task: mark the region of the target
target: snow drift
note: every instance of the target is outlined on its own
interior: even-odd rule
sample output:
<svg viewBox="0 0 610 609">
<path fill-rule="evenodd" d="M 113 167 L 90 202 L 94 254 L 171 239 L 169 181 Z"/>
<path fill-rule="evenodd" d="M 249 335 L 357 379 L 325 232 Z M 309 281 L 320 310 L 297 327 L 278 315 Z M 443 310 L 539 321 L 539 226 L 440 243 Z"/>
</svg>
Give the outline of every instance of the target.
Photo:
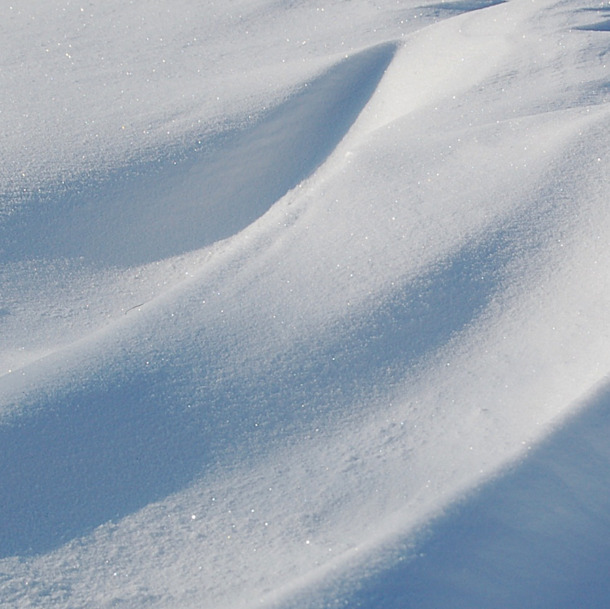
<svg viewBox="0 0 610 609">
<path fill-rule="evenodd" d="M 2 40 L 6 55 L 1 98 L 5 129 L 0 217 L 0 601 L 14 607 L 374 607 L 601 606 L 607 599 L 607 451 L 608 295 L 608 95 L 606 10 L 553 0 L 456 3 L 281 3 L 259 0 L 218 5 L 185 1 L 82 6 L 56 2 L 8 8 Z"/>
</svg>

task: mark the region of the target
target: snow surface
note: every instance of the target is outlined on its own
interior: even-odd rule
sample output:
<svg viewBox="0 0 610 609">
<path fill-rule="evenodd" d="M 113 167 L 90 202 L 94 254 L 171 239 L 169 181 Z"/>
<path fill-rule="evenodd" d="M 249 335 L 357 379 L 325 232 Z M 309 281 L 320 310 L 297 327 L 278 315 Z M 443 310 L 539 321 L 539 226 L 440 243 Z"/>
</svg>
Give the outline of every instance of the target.
<svg viewBox="0 0 610 609">
<path fill-rule="evenodd" d="M 0 606 L 16 608 L 313 609 L 347 606 L 364 609 L 608 607 L 610 601 L 610 354 L 609 195 L 610 189 L 610 4 L 591 0 L 424 1 L 406 0 L 143 0 L 91 2 L 29 0 L 0 8 L 0 143 Z"/>
</svg>

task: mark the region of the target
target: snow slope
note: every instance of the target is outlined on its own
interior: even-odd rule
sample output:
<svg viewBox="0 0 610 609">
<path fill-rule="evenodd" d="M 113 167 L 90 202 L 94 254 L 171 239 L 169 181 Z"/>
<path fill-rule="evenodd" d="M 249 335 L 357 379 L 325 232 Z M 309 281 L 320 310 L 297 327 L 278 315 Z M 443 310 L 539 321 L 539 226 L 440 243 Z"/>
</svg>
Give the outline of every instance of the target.
<svg viewBox="0 0 610 609">
<path fill-rule="evenodd" d="M 443 2 L 332 0 L 318 3 L 263 0 L 76 3 L 56 0 L 2 8 L 0 275 L 0 605 L 10 607 L 190 608 L 311 607 L 602 607 L 608 603 L 608 387 L 610 322 L 608 260 L 609 104 L 607 4 L 550 0 Z"/>
</svg>

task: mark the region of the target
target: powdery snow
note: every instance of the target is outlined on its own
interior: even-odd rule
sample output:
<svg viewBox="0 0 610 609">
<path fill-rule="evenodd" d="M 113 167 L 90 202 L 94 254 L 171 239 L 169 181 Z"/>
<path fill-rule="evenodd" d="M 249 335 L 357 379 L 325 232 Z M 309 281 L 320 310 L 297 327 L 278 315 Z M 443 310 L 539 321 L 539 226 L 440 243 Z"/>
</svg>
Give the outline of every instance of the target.
<svg viewBox="0 0 610 609">
<path fill-rule="evenodd" d="M 601 607 L 610 599 L 608 534 L 610 278 L 605 268 L 610 252 L 608 6 L 592 1 L 525 0 L 454 2 L 331 0 L 317 4 L 266 0 L 143 2 L 31 2 L 3 8 L 0 95 L 3 156 L 0 183 L 0 605 L 21 608 L 248 608 Z"/>
</svg>

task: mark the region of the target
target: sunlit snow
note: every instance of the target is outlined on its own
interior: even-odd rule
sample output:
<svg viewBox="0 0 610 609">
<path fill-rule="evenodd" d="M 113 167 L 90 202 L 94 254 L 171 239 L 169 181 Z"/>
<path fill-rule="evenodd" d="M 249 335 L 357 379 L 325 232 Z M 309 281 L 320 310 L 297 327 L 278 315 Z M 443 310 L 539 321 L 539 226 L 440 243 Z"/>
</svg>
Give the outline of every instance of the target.
<svg viewBox="0 0 610 609">
<path fill-rule="evenodd" d="M 246 609 L 606 608 L 610 602 L 610 276 L 607 269 L 610 252 L 610 4 L 591 0 L 424 1 L 406 0 L 180 0 L 87 2 L 30 0 L 0 8 L 0 130 L 0 606 L 9 608 Z"/>
</svg>

